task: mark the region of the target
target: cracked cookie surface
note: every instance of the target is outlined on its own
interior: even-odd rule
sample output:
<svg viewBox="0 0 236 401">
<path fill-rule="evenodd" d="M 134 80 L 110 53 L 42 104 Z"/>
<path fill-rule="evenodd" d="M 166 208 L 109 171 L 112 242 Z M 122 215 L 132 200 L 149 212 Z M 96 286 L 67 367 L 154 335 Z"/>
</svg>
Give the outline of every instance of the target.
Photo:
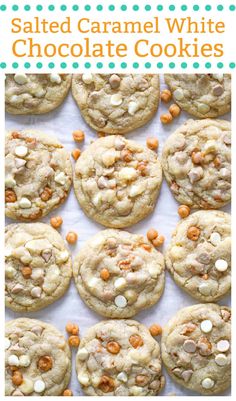
<svg viewBox="0 0 236 401">
<path fill-rule="evenodd" d="M 120 228 L 129 226 L 139 221 L 151 213 L 155 206 L 156 201 L 162 181 L 162 172 L 160 163 L 155 153 L 147 148 L 142 146 L 136 142 L 127 140 L 120 136 L 109 136 L 99 139 L 89 146 L 82 154 L 75 165 L 74 182 L 74 187 L 77 198 L 85 213 L 90 217 L 99 223 L 112 228 Z"/>
<path fill-rule="evenodd" d="M 192 296 L 200 301 L 207 302 L 217 301 L 229 292 L 231 285 L 231 219 L 229 214 L 221 211 L 215 211 L 199 211 L 180 221 L 172 235 L 171 242 L 166 252 L 165 259 L 167 268 L 178 285 Z"/>
<path fill-rule="evenodd" d="M 6 74 L 5 93 L 5 99 L 6 111 L 11 114 L 41 114 L 49 112 L 60 106 L 69 91 L 71 84 L 71 75 L 67 74 Z"/>
<path fill-rule="evenodd" d="M 231 107 L 231 74 L 165 74 L 165 81 L 172 93 L 175 101 L 182 109 L 199 118 L 212 118 L 220 116 L 230 111 Z"/>
<path fill-rule="evenodd" d="M 159 101 L 159 76 L 150 74 L 96 74 L 86 73 L 73 75 L 72 84 L 72 94 L 77 103 L 86 122 L 95 130 L 109 134 L 122 134 L 133 130 L 146 124 L 156 113 Z"/>
<path fill-rule="evenodd" d="M 5 298 L 6 306 L 14 311 L 21 312 L 35 311 L 44 308 L 64 295 L 69 285 L 72 273 L 71 258 L 63 240 L 59 233 L 49 225 L 41 223 L 34 223 L 26 224 L 22 223 L 20 224 L 13 224 L 6 226 L 5 243 L 5 282 L 6 294 Z"/>
<path fill-rule="evenodd" d="M 124 318 L 131 317 L 143 309 L 150 307 L 158 301 L 164 289 L 164 259 L 161 253 L 156 250 L 142 235 L 131 234 L 127 232 L 119 230 L 106 230 L 100 232 L 88 241 L 83 247 L 75 259 L 73 266 L 73 272 L 77 288 L 82 298 L 91 309 L 104 316 L 115 318 Z"/>
<path fill-rule="evenodd" d="M 69 382 L 71 373 L 71 355 L 69 347 L 63 335 L 53 326 L 42 321 L 25 318 L 20 318 L 6 323 L 5 332 L 5 363 L 6 367 L 5 380 L 5 396 L 53 396 L 62 395 L 63 390 L 66 388 Z"/>
<path fill-rule="evenodd" d="M 161 369 L 160 346 L 150 334 L 148 329 L 143 325 L 133 320 L 108 320 L 99 323 L 89 329 L 86 334 L 82 339 L 80 345 L 76 358 L 76 367 L 79 381 L 85 394 L 92 396 L 102 396 L 106 395 L 113 396 L 153 396 L 159 393 L 165 385 L 165 380 L 162 374 Z"/>
<path fill-rule="evenodd" d="M 230 386 L 231 378 L 231 313 L 229 308 L 215 304 L 199 304 L 181 309 L 167 324 L 163 329 L 161 347 L 162 359 L 171 377 L 179 384 L 191 390 L 207 396 L 217 394 L 222 392 Z"/>
<path fill-rule="evenodd" d="M 44 216 L 64 202 L 68 194 L 72 180 L 72 169 L 69 154 L 61 144 L 54 136 L 45 134 L 37 131 L 28 130 L 26 131 L 11 131 L 6 134 L 5 155 L 5 208 L 6 216 L 15 219 L 28 221 L 32 221 Z"/>
<path fill-rule="evenodd" d="M 231 198 L 231 126 L 230 122 L 223 120 L 215 120 L 207 119 L 205 120 L 188 120 L 173 133 L 167 140 L 164 145 L 162 156 L 162 165 L 166 180 L 169 185 L 172 192 L 177 201 L 192 208 L 217 209 L 227 204 Z"/>
</svg>

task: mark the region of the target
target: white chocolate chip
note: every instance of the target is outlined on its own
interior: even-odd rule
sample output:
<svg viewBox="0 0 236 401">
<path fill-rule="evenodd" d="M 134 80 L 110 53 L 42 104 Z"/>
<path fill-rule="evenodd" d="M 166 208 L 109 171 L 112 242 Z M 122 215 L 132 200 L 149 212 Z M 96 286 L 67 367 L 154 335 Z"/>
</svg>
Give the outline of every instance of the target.
<svg viewBox="0 0 236 401">
<path fill-rule="evenodd" d="M 8 358 L 8 364 L 11 366 L 19 366 L 19 359 L 16 355 L 12 354 L 14 355 L 10 355 Z"/>
<path fill-rule="evenodd" d="M 210 237 L 210 241 L 214 246 L 218 245 L 221 240 L 221 235 L 217 232 L 213 232 Z"/>
<path fill-rule="evenodd" d="M 115 305 L 120 308 L 122 308 L 126 307 L 127 303 L 127 301 L 125 297 L 121 295 L 119 295 L 115 297 Z"/>
<path fill-rule="evenodd" d="M 116 158 L 116 152 L 112 149 L 110 149 L 103 153 L 102 157 L 102 161 L 105 166 L 108 167 L 112 166 L 115 162 Z"/>
<path fill-rule="evenodd" d="M 84 374 L 80 374 L 76 377 L 78 377 L 78 381 L 84 386 L 88 386 L 90 382 L 89 377 L 87 374 L 83 373 Z"/>
<path fill-rule="evenodd" d="M 46 387 L 45 383 L 41 380 L 36 380 L 34 384 L 34 391 L 38 393 L 42 393 L 45 389 Z"/>
<path fill-rule="evenodd" d="M 204 320 L 203 322 L 202 320 L 200 327 L 202 332 L 207 333 L 211 332 L 211 331 L 213 327 L 212 322 L 209 320 Z"/>
<path fill-rule="evenodd" d="M 32 288 L 31 292 L 31 296 L 34 298 L 40 298 L 42 291 L 41 287 L 37 287 L 39 286 Z"/>
<path fill-rule="evenodd" d="M 50 79 L 51 83 L 53 83 L 60 84 L 61 82 L 61 78 L 59 74 L 50 74 Z"/>
<path fill-rule="evenodd" d="M 203 282 L 204 283 L 200 283 L 198 287 L 198 289 L 201 294 L 206 296 L 210 294 L 211 290 L 211 286 L 207 283 Z"/>
<path fill-rule="evenodd" d="M 116 106 L 117 106 L 121 105 L 123 101 L 122 98 L 121 94 L 117 93 L 118 94 L 113 94 L 110 99 L 111 105 Z"/>
<path fill-rule="evenodd" d="M 11 289 L 12 294 L 17 294 L 22 291 L 24 287 L 20 284 L 18 282 L 12 289 L 12 291 Z"/>
<path fill-rule="evenodd" d="M 133 387 L 130 387 L 130 393 L 134 396 L 140 396 L 143 392 L 143 391 L 142 387 L 135 386 L 131 386 Z"/>
<path fill-rule="evenodd" d="M 23 145 L 18 145 L 20 146 L 16 146 L 15 151 L 15 155 L 19 157 L 24 158 L 27 154 L 28 153 L 28 149 L 27 147 Z"/>
<path fill-rule="evenodd" d="M 99 281 L 96 277 L 92 277 L 88 282 L 88 286 L 91 288 L 96 288 L 96 285 L 97 287 Z"/>
<path fill-rule="evenodd" d="M 220 340 L 217 344 L 217 350 L 221 352 L 226 352 L 228 351 L 230 346 L 229 341 L 225 340 Z"/>
<path fill-rule="evenodd" d="M 8 265 L 6 265 L 5 270 L 5 276 L 10 279 L 14 277 L 16 273 L 16 271 L 12 266 Z"/>
<path fill-rule="evenodd" d="M 82 76 L 82 81 L 86 84 L 91 84 L 93 81 L 93 77 L 91 73 L 84 73 Z"/>
<path fill-rule="evenodd" d="M 116 74 L 112 74 L 109 79 L 110 86 L 114 89 L 117 89 L 120 85 L 120 81 L 121 81 L 120 77 Z"/>
<path fill-rule="evenodd" d="M 86 360 L 89 354 L 87 350 L 85 349 L 87 348 L 82 348 L 80 349 L 79 349 L 77 353 L 77 357 L 78 359 L 83 361 Z"/>
<path fill-rule="evenodd" d="M 215 360 L 216 364 L 220 366 L 224 366 L 228 364 L 228 360 L 226 356 L 223 354 L 218 354 L 217 356 L 216 354 Z"/>
<path fill-rule="evenodd" d="M 114 287 L 119 290 L 123 289 L 123 287 L 124 289 L 127 283 L 126 281 L 123 277 L 119 277 L 121 278 L 116 279 L 114 283 Z"/>
<path fill-rule="evenodd" d="M 24 197 L 23 196 L 19 202 L 19 204 L 20 208 L 25 209 L 26 209 L 30 208 L 32 204 L 31 203 L 31 202 L 28 198 Z"/>
<path fill-rule="evenodd" d="M 57 255 L 56 256 L 57 262 L 62 263 L 66 262 L 69 258 L 69 254 L 68 251 L 64 250 L 66 251 L 62 251 Z"/>
<path fill-rule="evenodd" d="M 46 90 L 42 89 L 40 89 L 35 92 L 35 97 L 40 98 L 41 98 L 46 94 Z"/>
<path fill-rule="evenodd" d="M 12 248 L 10 246 L 6 246 L 5 249 L 5 257 L 10 257 L 12 254 Z"/>
<path fill-rule="evenodd" d="M 128 112 L 130 115 L 134 115 L 138 109 L 138 103 L 133 101 L 131 101 L 128 105 Z"/>
<path fill-rule="evenodd" d="M 26 74 L 23 74 L 19 73 L 14 75 L 14 80 L 17 84 L 22 85 L 26 84 L 28 82 L 28 78 L 27 78 Z"/>
<path fill-rule="evenodd" d="M 12 188 L 16 186 L 16 182 L 13 177 L 9 176 L 7 176 L 5 180 L 5 187 L 8 188 Z"/>
<path fill-rule="evenodd" d="M 216 79 L 220 82 L 222 82 L 224 78 L 224 75 L 222 74 L 213 74 L 213 78 Z"/>
<path fill-rule="evenodd" d="M 119 172 L 119 179 L 122 181 L 127 181 L 134 180 L 137 176 L 137 172 L 134 168 L 130 167 L 123 167 Z"/>
<path fill-rule="evenodd" d="M 26 164 L 26 160 L 19 158 L 15 158 L 15 164 L 17 169 L 21 168 L 22 167 Z"/>
<path fill-rule="evenodd" d="M 24 395 L 28 395 L 32 393 L 34 391 L 34 387 L 33 382 L 29 379 L 24 377 L 23 382 L 18 388 Z"/>
<path fill-rule="evenodd" d="M 176 89 L 173 94 L 176 100 L 180 100 L 184 98 L 184 93 L 182 89 Z"/>
<path fill-rule="evenodd" d="M 10 103 L 13 104 L 17 104 L 21 103 L 21 99 L 20 96 L 14 95 L 10 97 Z"/>
<path fill-rule="evenodd" d="M 92 202 L 94 206 L 100 206 L 102 202 L 102 196 L 100 192 L 99 192 L 93 197 Z"/>
<path fill-rule="evenodd" d="M 134 185 L 131 186 L 130 191 L 129 193 L 130 197 L 135 197 L 139 195 L 145 191 L 145 186 L 142 182 L 142 184 L 138 184 Z"/>
<path fill-rule="evenodd" d="M 120 372 L 117 376 L 117 378 L 118 380 L 123 382 L 126 383 L 128 379 L 127 374 L 124 372 Z"/>
<path fill-rule="evenodd" d="M 6 350 L 11 346 L 11 342 L 6 336 L 5 338 L 5 350 Z"/>
<path fill-rule="evenodd" d="M 205 378 L 201 383 L 202 387 L 206 389 L 211 389 L 214 385 L 215 384 L 213 380 L 209 378 Z"/>
<path fill-rule="evenodd" d="M 186 340 L 183 345 L 184 350 L 188 353 L 194 353 L 196 350 L 196 345 L 194 341 L 192 340 Z"/>
<path fill-rule="evenodd" d="M 64 172 L 61 172 L 57 174 L 54 179 L 55 181 L 56 182 L 60 184 L 61 185 L 65 185 L 66 181 L 66 176 Z"/>
<path fill-rule="evenodd" d="M 28 355 L 21 355 L 19 358 L 19 362 L 20 366 L 24 367 L 28 367 L 30 364 L 30 359 Z"/>
<path fill-rule="evenodd" d="M 199 113 L 204 114 L 208 113 L 210 109 L 210 106 L 206 104 L 202 103 L 200 103 L 197 108 L 198 108 Z"/>
<path fill-rule="evenodd" d="M 227 270 L 228 266 L 228 265 L 227 261 L 226 261 L 222 259 L 218 259 L 217 261 L 216 259 L 215 266 L 216 270 L 220 271 L 218 272 L 223 272 Z"/>
</svg>

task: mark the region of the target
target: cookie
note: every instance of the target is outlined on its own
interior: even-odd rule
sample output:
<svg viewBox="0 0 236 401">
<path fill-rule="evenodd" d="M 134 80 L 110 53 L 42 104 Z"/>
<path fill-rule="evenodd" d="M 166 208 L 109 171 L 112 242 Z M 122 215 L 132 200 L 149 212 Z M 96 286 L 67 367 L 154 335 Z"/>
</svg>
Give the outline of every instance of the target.
<svg viewBox="0 0 236 401">
<path fill-rule="evenodd" d="M 164 259 L 161 253 L 156 250 L 142 235 L 133 234 L 123 231 L 110 229 L 98 233 L 85 244 L 75 259 L 73 266 L 73 272 L 76 285 L 81 297 L 91 309 L 104 316 L 115 318 L 126 318 L 131 317 L 143 309 L 150 307 L 158 301 L 162 294 L 164 287 L 165 276 L 164 275 Z"/>
<path fill-rule="evenodd" d="M 72 84 L 72 94 L 80 109 L 82 115 L 87 123 L 94 129 L 101 132 L 111 134 L 123 134 L 133 130 L 144 125 L 153 117 L 157 110 L 159 101 L 160 86 L 159 85 L 159 76 L 150 74 L 96 74 L 87 73 L 73 75 Z"/>
<path fill-rule="evenodd" d="M 160 163 L 155 153 L 147 148 L 142 146 L 136 142 L 127 140 L 120 136 L 107 136 L 97 140 L 86 149 L 82 154 L 75 165 L 74 184 L 75 193 L 80 204 L 86 214 L 99 223 L 112 228 L 120 228 L 129 226 L 136 223 L 141 220 L 153 211 L 162 181 L 162 172 Z"/>
<path fill-rule="evenodd" d="M 172 93 L 175 101 L 182 109 L 199 118 L 214 118 L 229 112 L 231 108 L 231 74 L 165 74 L 165 81 Z"/>
<path fill-rule="evenodd" d="M 166 179 L 174 196 L 178 202 L 193 208 L 213 209 L 217 209 L 227 204 L 231 198 L 231 125 L 228 121 L 207 119 L 205 120 L 188 120 L 173 133 L 167 140 L 164 145 L 162 156 L 162 165 Z"/>
<path fill-rule="evenodd" d="M 71 85 L 71 75 L 67 74 L 24 74 L 20 73 L 18 74 L 7 74 L 5 84 L 5 106 L 8 113 L 17 115 L 30 114 L 41 114 L 49 112 L 61 105 L 68 93 Z"/>
<path fill-rule="evenodd" d="M 92 396 L 153 396 L 160 392 L 166 383 L 163 375 L 162 377 L 161 366 L 160 349 L 159 345 L 151 335 L 145 326 L 133 320 L 108 320 L 99 323 L 89 329 L 86 335 L 81 341 L 79 349 L 76 358 L 76 367 L 78 376 L 78 380 L 85 394 Z"/>
<path fill-rule="evenodd" d="M 184 290 L 199 301 L 206 302 L 210 302 L 218 300 L 228 293 L 231 287 L 231 219 L 229 214 L 221 211 L 213 211 L 199 211 L 180 221 L 172 235 L 172 239 L 165 256 L 166 266 L 177 284 Z"/>
<path fill-rule="evenodd" d="M 161 347 L 162 355 L 162 359 L 170 376 L 179 384 L 186 388 L 206 396 L 217 394 L 222 392 L 230 386 L 231 378 L 231 350 L 230 352 L 231 335 L 230 308 L 213 304 L 198 304 L 181 309 L 167 324 L 163 329 Z"/>
<path fill-rule="evenodd" d="M 69 253 L 62 238 L 58 232 L 49 225 L 41 223 L 32 223 L 28 224 L 22 223 L 20 224 L 11 224 L 6 227 L 5 242 L 5 283 L 6 291 L 5 302 L 7 307 L 17 312 L 22 312 L 35 311 L 44 308 L 64 295 L 69 286 L 72 273 L 72 265 Z"/>
<path fill-rule="evenodd" d="M 5 357 L 6 361 L 5 392 L 5 396 L 53 396 L 62 395 L 63 390 L 66 388 L 69 382 L 71 373 L 71 355 L 69 347 L 63 335 L 54 327 L 47 323 L 37 320 L 25 318 L 20 318 L 6 323 L 5 338 Z"/>
<path fill-rule="evenodd" d="M 15 219 L 27 221 L 32 221 L 46 215 L 55 208 L 61 205 L 65 200 L 68 194 L 72 180 L 72 169 L 69 155 L 59 141 L 53 136 L 36 131 L 28 130 L 26 131 L 12 131 L 8 133 L 6 137 L 5 158 L 5 206 L 6 216 Z"/>
</svg>

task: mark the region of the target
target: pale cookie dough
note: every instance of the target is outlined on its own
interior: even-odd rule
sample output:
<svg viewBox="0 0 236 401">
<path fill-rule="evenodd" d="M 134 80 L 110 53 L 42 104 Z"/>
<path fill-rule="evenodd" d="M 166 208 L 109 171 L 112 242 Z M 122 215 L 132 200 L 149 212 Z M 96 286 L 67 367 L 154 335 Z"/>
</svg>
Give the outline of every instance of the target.
<svg viewBox="0 0 236 401">
<path fill-rule="evenodd" d="M 47 306 L 63 296 L 69 286 L 72 273 L 72 265 L 69 253 L 62 238 L 58 232 L 49 225 L 41 223 L 32 223 L 26 224 L 11 224 L 6 227 L 5 244 L 5 285 L 6 291 L 5 302 L 7 307 L 17 312 L 26 312 L 39 310 Z"/>
<path fill-rule="evenodd" d="M 69 154 L 54 136 L 45 134 L 37 131 L 28 130 L 26 131 L 12 131 L 8 133 L 6 137 L 5 156 L 5 208 L 6 216 L 15 219 L 27 221 L 32 221 L 44 216 L 64 202 L 68 194 L 72 180 L 72 169 Z"/>
<path fill-rule="evenodd" d="M 188 120 L 173 133 L 167 140 L 164 145 L 162 156 L 162 164 L 166 180 L 169 185 L 172 192 L 177 201 L 193 208 L 213 209 L 217 209 L 227 204 L 231 198 L 231 126 L 230 122 L 223 120 L 215 120 L 208 119 L 204 120 Z"/>
<path fill-rule="evenodd" d="M 71 85 L 71 75 L 67 74 L 27 74 L 20 73 L 16 74 L 6 74 L 5 91 L 5 101 L 6 111 L 11 114 L 41 114 L 49 112 L 61 105 L 68 93 Z"/>
<path fill-rule="evenodd" d="M 230 111 L 231 107 L 231 74 L 165 74 L 165 81 L 172 93 L 175 101 L 182 109 L 199 118 L 212 118 L 220 116 Z"/>
<path fill-rule="evenodd" d="M 75 192 L 79 202 L 85 213 L 99 223 L 105 226 L 115 228 L 120 228 L 129 226 L 141 220 L 153 211 L 162 181 L 162 172 L 160 163 L 155 153 L 147 148 L 133 141 L 129 141 L 120 136 L 108 136 L 97 140 L 86 149 L 82 154 L 75 165 L 74 184 Z"/>
<path fill-rule="evenodd" d="M 110 134 L 123 134 L 133 130 L 144 125 L 153 117 L 157 110 L 159 101 L 159 94 L 160 90 L 159 83 L 159 76 L 150 74 L 96 74 L 87 73 L 73 75 L 72 84 L 72 93 L 75 100 L 80 108 L 82 115 L 88 124 L 94 129 L 98 131 Z"/>
<path fill-rule="evenodd" d="M 71 355 L 69 347 L 63 335 L 53 326 L 47 323 L 37 320 L 25 318 L 20 318 L 6 323 L 5 338 L 5 363 L 6 367 L 5 380 L 5 396 L 59 396 L 67 386 L 69 382 L 71 374 Z M 19 381 L 14 380 L 16 375 L 19 379 Z"/>
<path fill-rule="evenodd" d="M 89 329 L 81 342 L 76 358 L 76 367 L 78 376 L 78 380 L 83 390 L 86 395 L 95 396 L 153 396 L 160 392 L 165 384 L 165 379 L 162 375 L 161 369 L 160 346 L 150 334 L 148 329 L 143 325 L 133 320 L 108 320 L 99 323 Z"/>
<path fill-rule="evenodd" d="M 131 317 L 143 309 L 150 307 L 158 301 L 162 294 L 164 287 L 165 276 L 164 275 L 164 259 L 161 253 L 156 250 L 142 235 L 131 234 L 124 231 L 111 229 L 100 232 L 90 239 L 80 251 L 73 264 L 73 271 L 75 282 L 81 297 L 91 309 L 104 316 L 115 318 L 126 318 Z"/>
<path fill-rule="evenodd" d="M 176 283 L 183 289 L 199 301 L 208 302 L 217 301 L 229 292 L 231 285 L 231 219 L 229 214 L 221 211 L 199 211 L 192 214 L 188 217 L 180 221 L 172 235 L 172 239 L 165 256 L 166 265 Z"/>
<path fill-rule="evenodd" d="M 206 396 L 213 395 L 220 393 L 227 389 L 230 385 L 231 381 L 231 325 L 230 318 L 231 314 L 229 308 L 215 304 L 199 304 L 181 309 L 167 324 L 163 329 L 161 347 L 162 355 L 162 359 L 170 376 L 179 384 L 189 389 Z"/>
</svg>

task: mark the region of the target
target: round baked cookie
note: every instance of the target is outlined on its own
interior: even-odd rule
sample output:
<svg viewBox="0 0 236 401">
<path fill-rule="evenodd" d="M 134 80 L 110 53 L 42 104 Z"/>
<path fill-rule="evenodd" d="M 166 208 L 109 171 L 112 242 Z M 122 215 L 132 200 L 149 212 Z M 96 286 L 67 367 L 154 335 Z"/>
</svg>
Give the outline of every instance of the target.
<svg viewBox="0 0 236 401">
<path fill-rule="evenodd" d="M 127 140 L 120 136 L 107 136 L 97 140 L 88 147 L 82 154 L 75 165 L 74 184 L 75 193 L 80 204 L 86 214 L 99 223 L 112 228 L 120 228 L 129 226 L 136 223 L 144 218 L 153 211 L 162 181 L 162 174 L 161 165 L 155 153 L 147 148 L 142 146 L 136 142 Z"/>
<path fill-rule="evenodd" d="M 150 74 L 96 74 L 87 73 L 73 75 L 72 84 L 72 94 L 80 109 L 82 115 L 88 124 L 94 129 L 98 131 L 110 134 L 123 134 L 133 130 L 144 125 L 153 117 L 157 110 L 159 101 L 160 86 L 159 85 L 159 76 Z"/>
<path fill-rule="evenodd" d="M 72 265 L 70 255 L 60 234 L 49 225 L 41 223 L 23 223 L 19 224 L 13 224 L 6 226 L 5 241 L 5 285 L 6 291 L 5 302 L 7 307 L 17 312 L 26 312 L 39 310 L 47 306 L 63 296 L 69 286 L 72 273 Z"/>
<path fill-rule="evenodd" d="M 73 266 L 73 272 L 76 285 L 81 297 L 91 309 L 104 316 L 115 318 L 126 318 L 131 317 L 143 309 L 150 307 L 158 301 L 162 294 L 164 287 L 165 278 L 164 271 L 164 259 L 161 253 L 156 250 L 142 235 L 132 234 L 124 231 L 111 229 L 99 232 L 84 245 L 75 259 Z"/>
<path fill-rule="evenodd" d="M 53 326 L 42 321 L 25 318 L 20 318 L 6 323 L 5 332 L 5 363 L 6 367 L 5 384 L 5 396 L 53 396 L 62 395 L 63 390 L 66 388 L 69 382 L 71 373 L 71 355 L 69 347 L 63 335 Z"/>
<path fill-rule="evenodd" d="M 69 154 L 58 140 L 54 136 L 45 134 L 37 131 L 28 130 L 26 131 L 12 131 L 7 133 L 5 148 L 5 209 L 7 217 L 28 221 L 32 221 L 44 216 L 64 202 L 68 194 L 72 180 L 72 169 Z"/>
<path fill-rule="evenodd" d="M 166 179 L 174 196 L 178 202 L 189 206 L 193 208 L 214 209 L 218 209 L 228 203 L 231 197 L 231 125 L 228 121 L 207 119 L 205 120 L 188 120 L 173 133 L 167 140 L 164 145 L 162 156 L 162 165 Z"/>
<path fill-rule="evenodd" d="M 231 285 L 231 219 L 229 214 L 221 211 L 216 211 L 199 211 L 180 221 L 172 235 L 172 239 L 170 244 L 167 249 L 165 257 L 166 265 L 169 271 L 177 284 L 184 290 L 199 301 L 208 302 L 217 301 L 229 292 Z"/>
<path fill-rule="evenodd" d="M 231 107 L 231 74 L 165 74 L 165 81 L 172 93 L 175 101 L 182 109 L 199 118 L 212 118 L 220 116 L 230 111 Z"/>
<path fill-rule="evenodd" d="M 217 394 L 222 392 L 230 386 L 231 380 L 231 352 L 230 348 L 231 338 L 231 324 L 230 320 L 231 314 L 229 308 L 215 304 L 198 304 L 181 309 L 167 324 L 163 329 L 161 347 L 162 355 L 162 359 L 170 376 L 179 384 L 191 390 L 206 396 Z"/>
<path fill-rule="evenodd" d="M 68 93 L 71 85 L 71 75 L 67 74 L 25 74 L 19 73 L 17 74 L 7 74 L 5 84 L 5 103 L 6 111 L 11 114 L 41 114 L 49 112 L 55 109 L 61 104 Z"/>
<path fill-rule="evenodd" d="M 76 367 L 78 376 L 78 380 L 85 394 L 91 396 L 153 396 L 160 392 L 165 384 L 165 379 L 162 375 L 161 368 L 160 348 L 159 345 L 149 332 L 145 326 L 133 320 L 107 320 L 99 323 L 89 329 L 81 341 L 76 358 Z"/>
</svg>

